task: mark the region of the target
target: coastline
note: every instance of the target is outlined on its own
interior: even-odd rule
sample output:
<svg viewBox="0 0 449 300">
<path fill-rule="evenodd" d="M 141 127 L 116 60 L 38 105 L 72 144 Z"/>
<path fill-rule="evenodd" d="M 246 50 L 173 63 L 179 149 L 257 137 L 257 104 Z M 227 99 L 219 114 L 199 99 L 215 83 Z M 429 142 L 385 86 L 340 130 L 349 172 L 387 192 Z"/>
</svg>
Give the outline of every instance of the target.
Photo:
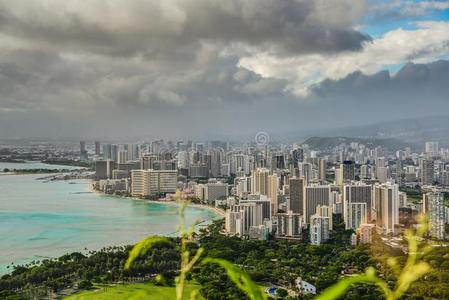
<svg viewBox="0 0 449 300">
<path fill-rule="evenodd" d="M 181 205 L 181 204 L 175 201 L 165 201 L 151 200 L 138 198 L 136 197 L 128 196 L 112 195 L 106 194 L 93 188 L 92 184 L 89 185 L 89 190 L 94 193 L 101 195 L 115 196 L 116 197 L 139 201 L 143 201 L 147 203 L 161 204 L 166 205 L 172 205 L 177 206 Z M 202 204 L 191 203 L 187 203 L 186 206 L 189 207 L 197 208 L 206 210 L 206 209 L 213 212 L 221 219 L 225 218 L 225 211 L 221 209 L 214 207 Z"/>
<path fill-rule="evenodd" d="M 35 260 L 50 258 L 56 258 L 66 253 L 77 252 L 84 252 L 86 248 L 90 250 L 99 250 L 104 247 L 135 244 L 143 238 L 149 235 L 176 236 L 176 224 L 173 218 L 178 216 L 179 204 L 174 201 L 130 201 L 138 198 L 115 196 L 92 190 L 92 179 L 82 179 L 71 185 L 69 181 L 57 181 L 46 184 L 34 179 L 43 175 L 35 174 L 13 175 L 5 175 L 0 182 L 0 190 L 2 194 L 0 202 L 6 209 L 2 213 L 0 239 L 10 236 L 9 225 L 15 238 L 5 239 L 0 251 L 6 255 L 0 260 L 0 276 L 9 272 L 8 264 L 23 265 Z M 222 212 L 206 206 L 190 204 L 189 206 L 199 208 L 186 210 L 186 221 L 192 225 L 197 219 L 200 224 L 195 228 L 198 230 L 211 222 L 222 218 Z M 11 187 L 15 184 L 25 184 L 30 185 L 25 194 L 21 191 L 17 193 Z M 11 225 L 5 215 L 11 216 L 12 222 L 20 222 L 20 226 Z M 111 234 L 112 227 L 117 227 L 117 235 Z M 148 209 L 150 203 L 160 204 Z M 106 232 L 96 239 L 96 234 Z M 37 224 L 35 228 L 27 224 Z M 81 205 L 80 199 L 86 199 Z M 30 222 L 21 222 L 22 218 Z M 40 203 L 34 210 L 35 203 Z M 142 224 L 150 226 L 139 226 Z M 97 206 L 101 208 L 93 209 Z"/>
</svg>

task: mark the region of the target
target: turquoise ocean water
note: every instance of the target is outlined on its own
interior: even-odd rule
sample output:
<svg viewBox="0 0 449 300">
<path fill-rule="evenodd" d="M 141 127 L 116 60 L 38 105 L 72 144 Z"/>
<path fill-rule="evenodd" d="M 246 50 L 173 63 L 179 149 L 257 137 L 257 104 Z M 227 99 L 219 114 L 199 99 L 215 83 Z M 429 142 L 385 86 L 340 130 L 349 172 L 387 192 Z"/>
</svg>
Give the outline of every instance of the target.
<svg viewBox="0 0 449 300">
<path fill-rule="evenodd" d="M 106 246 L 130 244 L 136 242 L 149 234 L 166 235 L 175 235 L 176 228 L 179 222 L 178 211 L 179 206 L 149 203 L 143 201 L 103 195 L 89 192 L 89 180 L 54 181 L 48 182 L 35 179 L 45 175 L 0 175 L 0 273 L 8 272 L 7 266 L 12 263 L 19 264 L 51 257 L 56 257 L 69 252 L 82 251 L 86 248 L 90 250 L 96 250 Z M 216 216 L 212 211 L 195 208 L 187 208 L 186 213 L 187 222 L 191 224 L 196 220 L 208 222 Z M 0 170 L 6 167 L 11 168 L 9 163 L 0 163 Z"/>
</svg>

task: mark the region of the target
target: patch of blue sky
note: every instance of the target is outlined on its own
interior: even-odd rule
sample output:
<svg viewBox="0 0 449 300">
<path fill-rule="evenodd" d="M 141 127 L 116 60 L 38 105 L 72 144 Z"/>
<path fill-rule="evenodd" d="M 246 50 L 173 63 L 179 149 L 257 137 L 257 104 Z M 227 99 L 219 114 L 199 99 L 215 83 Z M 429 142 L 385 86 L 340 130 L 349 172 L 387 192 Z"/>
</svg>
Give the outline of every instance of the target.
<svg viewBox="0 0 449 300">
<path fill-rule="evenodd" d="M 416 22 L 425 21 L 449 21 L 449 9 L 441 10 L 443 9 L 427 9 L 422 15 L 409 15 L 403 11 L 405 11 L 406 6 L 419 5 L 419 2 L 425 2 L 423 1 L 401 1 L 399 6 L 390 3 L 399 3 L 399 2 L 372 0 L 369 4 L 368 14 L 364 16 L 360 22 L 361 25 L 359 27 L 361 31 L 368 34 L 374 38 L 378 38 L 390 31 L 400 28 L 406 30 L 415 30 L 419 28 Z"/>
</svg>

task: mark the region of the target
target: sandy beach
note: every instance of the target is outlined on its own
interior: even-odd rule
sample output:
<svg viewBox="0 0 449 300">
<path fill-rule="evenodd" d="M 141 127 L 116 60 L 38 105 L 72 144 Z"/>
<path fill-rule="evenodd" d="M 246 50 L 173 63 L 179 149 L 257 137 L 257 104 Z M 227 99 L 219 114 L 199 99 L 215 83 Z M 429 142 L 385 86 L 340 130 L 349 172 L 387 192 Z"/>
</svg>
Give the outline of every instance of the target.
<svg viewBox="0 0 449 300">
<path fill-rule="evenodd" d="M 169 201 L 153 200 L 143 199 L 135 197 L 127 196 L 111 195 L 109 196 L 113 196 L 130 199 L 132 200 L 143 201 L 147 203 L 152 203 L 170 205 L 179 205 L 183 203 L 181 201 L 181 203 L 174 201 Z M 206 209 L 212 211 L 222 218 L 226 217 L 225 216 L 225 211 L 221 209 L 214 207 L 202 204 L 190 203 L 188 203 L 187 206 L 192 207 L 194 207 L 202 209 Z M 105 195 L 106 194 L 102 192 L 94 189 L 92 184 L 88 186 L 90 186 L 90 191 L 96 193 L 103 195 Z"/>
</svg>

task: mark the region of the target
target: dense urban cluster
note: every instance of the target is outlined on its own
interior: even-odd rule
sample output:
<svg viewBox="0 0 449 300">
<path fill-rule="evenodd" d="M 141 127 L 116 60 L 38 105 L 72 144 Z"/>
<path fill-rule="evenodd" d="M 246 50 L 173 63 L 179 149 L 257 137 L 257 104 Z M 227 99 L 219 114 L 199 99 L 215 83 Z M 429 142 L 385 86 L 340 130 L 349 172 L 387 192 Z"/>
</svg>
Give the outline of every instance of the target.
<svg viewBox="0 0 449 300">
<path fill-rule="evenodd" d="M 430 224 L 429 239 L 445 240 L 449 209 L 445 204 L 445 196 L 449 188 L 449 149 L 439 147 L 438 142 L 426 142 L 424 151 L 414 151 L 409 147 L 397 149 L 355 142 L 342 143 L 334 147 L 321 147 L 314 149 L 307 144 L 272 144 L 268 142 L 268 135 L 260 132 L 253 143 L 233 144 L 218 141 L 199 143 L 179 141 L 175 143 L 159 140 L 148 143 L 119 145 L 96 143 L 94 151 L 96 188 L 105 192 L 149 199 L 169 200 L 178 197 L 224 209 L 226 221 L 225 229 L 228 234 L 257 239 L 267 239 L 270 235 L 280 239 L 308 240 L 313 244 L 320 245 L 328 240 L 333 229 L 332 215 L 338 214 L 343 217 L 346 229 L 354 231 L 352 244 L 371 243 L 373 234 L 382 234 L 386 243 L 399 247 L 401 235 L 406 228 L 416 225 L 416 216 L 420 213 L 426 213 Z M 81 159 L 89 159 L 85 144 L 81 141 Z"/>
</svg>

